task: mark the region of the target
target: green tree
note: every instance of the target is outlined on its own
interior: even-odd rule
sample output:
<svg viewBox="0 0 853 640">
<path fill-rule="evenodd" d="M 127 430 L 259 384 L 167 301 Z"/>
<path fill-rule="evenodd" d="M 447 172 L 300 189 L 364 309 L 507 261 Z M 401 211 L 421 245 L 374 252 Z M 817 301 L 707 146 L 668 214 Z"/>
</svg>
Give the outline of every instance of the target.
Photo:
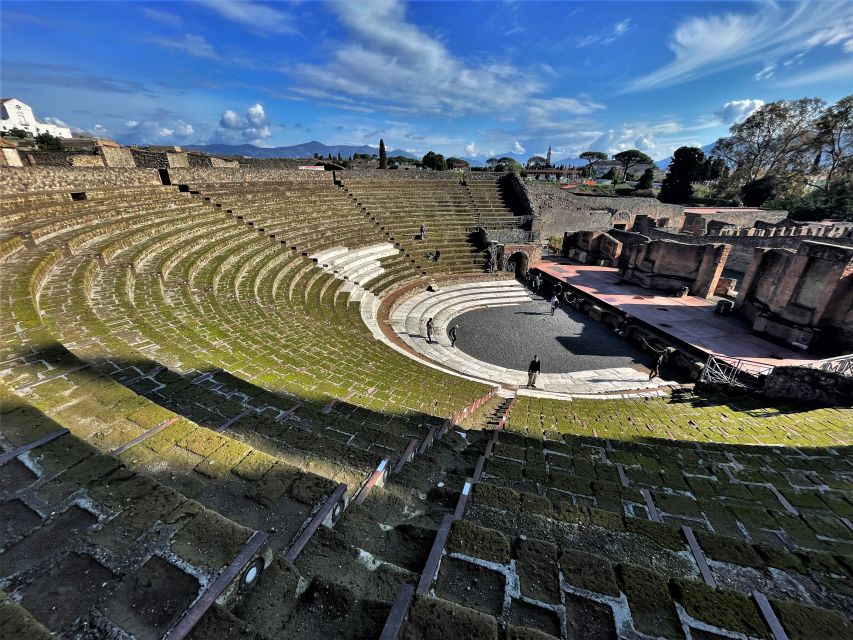
<svg viewBox="0 0 853 640">
<path fill-rule="evenodd" d="M 388 163 L 384 139 L 380 139 L 379 148 L 379 169 L 387 169 Z"/>
<path fill-rule="evenodd" d="M 702 169 L 704 161 L 704 153 L 698 147 L 680 147 L 674 153 L 666 175 L 663 179 L 659 196 L 660 201 L 669 203 L 682 204 L 688 201 L 693 194 L 692 182 L 696 180 Z"/>
<path fill-rule="evenodd" d="M 585 168 L 587 177 L 594 177 L 593 172 L 593 164 L 598 161 L 604 161 L 608 159 L 607 154 L 597 151 L 585 151 L 579 155 L 579 158 L 586 160 L 588 164 Z"/>
<path fill-rule="evenodd" d="M 516 160 L 510 157 L 501 157 L 495 167 L 495 171 L 502 172 L 513 172 L 511 171 L 520 172 L 522 167 Z"/>
<path fill-rule="evenodd" d="M 423 166 L 429 169 L 440 171 L 446 170 L 447 167 L 445 159 L 442 154 L 437 154 L 430 150 L 426 155 L 424 155 L 422 160 Z"/>
<path fill-rule="evenodd" d="M 485 166 L 493 170 L 498 163 L 498 159 L 493 157 L 488 159 L 487 159 L 485 163 Z"/>
<path fill-rule="evenodd" d="M 623 169 L 623 181 L 627 178 L 628 171 L 633 167 L 640 164 L 654 164 L 653 159 L 646 154 L 636 149 L 630 149 L 613 155 L 613 159 L 621 164 Z"/>
<path fill-rule="evenodd" d="M 610 169 L 603 175 L 603 179 L 610 180 L 615 184 L 619 182 L 619 177 L 615 167 L 610 167 Z"/>
<path fill-rule="evenodd" d="M 4 132 L 4 135 L 8 135 L 8 136 L 22 139 L 27 137 L 29 135 L 26 131 L 16 127 L 14 127 L 7 131 L 9 132 Z"/>
<path fill-rule="evenodd" d="M 451 167 L 455 164 L 461 164 L 468 168 L 469 163 L 463 159 L 456 157 L 449 157 L 445 160 L 448 167 Z"/>
<path fill-rule="evenodd" d="M 64 150 L 64 146 L 60 138 L 54 136 L 48 133 L 43 133 L 36 136 L 35 140 L 40 150 L 55 150 L 59 151 Z"/>
<path fill-rule="evenodd" d="M 802 178 L 808 171 L 815 158 L 815 133 L 817 121 L 824 112 L 825 102 L 816 98 L 805 98 L 797 100 L 783 100 L 763 105 L 742 122 L 731 125 L 730 136 L 716 141 L 713 155 L 723 158 L 733 169 L 730 182 L 737 188 L 770 174 L 774 174 L 789 180 Z"/>
<path fill-rule="evenodd" d="M 547 166 L 547 162 L 546 158 L 539 156 L 532 156 L 527 160 L 526 165 L 527 168 L 537 169 L 542 168 Z"/>
<path fill-rule="evenodd" d="M 654 172 L 652 168 L 647 168 L 643 173 L 637 185 L 637 189 L 644 190 L 651 189 L 653 185 L 654 181 Z"/>
</svg>

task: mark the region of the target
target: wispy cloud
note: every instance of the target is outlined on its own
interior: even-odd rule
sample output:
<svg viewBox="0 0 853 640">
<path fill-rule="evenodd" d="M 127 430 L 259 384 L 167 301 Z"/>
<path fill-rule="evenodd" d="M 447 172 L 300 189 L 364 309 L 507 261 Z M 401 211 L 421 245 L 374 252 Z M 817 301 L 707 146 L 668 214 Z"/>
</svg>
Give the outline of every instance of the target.
<svg viewBox="0 0 853 640">
<path fill-rule="evenodd" d="M 2 75 L 4 84 L 14 83 L 41 86 L 49 86 L 84 89 L 90 91 L 109 93 L 155 95 L 149 88 L 138 82 L 87 73 L 78 67 L 63 65 L 33 63 L 21 60 L 4 60 Z"/>
<path fill-rule="evenodd" d="M 183 51 L 193 57 L 211 59 L 215 60 L 221 58 L 214 48 L 202 35 L 185 34 L 181 37 L 172 38 L 164 37 L 149 38 L 149 42 L 172 49 Z"/>
<path fill-rule="evenodd" d="M 183 27 L 183 19 L 179 16 L 173 13 L 161 11 L 147 7 L 142 8 L 142 13 L 148 18 L 174 28 L 179 29 Z"/>
<path fill-rule="evenodd" d="M 251 31 L 259 35 L 294 35 L 298 33 L 293 15 L 279 9 L 258 2 L 235 0 L 200 0 L 201 3 L 227 19 L 247 27 Z"/>
<path fill-rule="evenodd" d="M 819 46 L 840 46 L 846 51 L 853 50 L 853 6 L 849 3 L 820 2 L 816 3 L 802 3 L 794 6 L 765 3 L 752 13 L 733 13 L 689 18 L 678 26 L 668 45 L 675 57 L 672 61 L 660 68 L 629 83 L 625 91 L 639 91 L 674 85 L 738 66 L 763 60 L 767 61 Z"/>
<path fill-rule="evenodd" d="M 395 0 L 383 0 L 369 3 L 343 2 L 331 5 L 347 35 L 345 41 L 330 44 L 332 60 L 327 64 L 302 64 L 282 69 L 295 78 L 295 94 L 303 96 L 322 97 L 342 108 L 350 110 L 383 108 L 395 114 L 410 115 L 424 114 L 461 115 L 521 111 L 547 88 L 534 71 L 521 69 L 510 63 L 499 59 L 468 61 L 459 58 L 439 39 L 430 35 L 407 19 L 405 5 Z M 578 109 L 584 101 L 578 99 Z"/>
<path fill-rule="evenodd" d="M 577 48 L 604 46 L 611 44 L 626 34 L 632 27 L 631 18 L 627 18 L 615 23 L 608 29 L 602 33 L 592 34 L 581 36 L 575 38 L 575 44 Z"/>
</svg>

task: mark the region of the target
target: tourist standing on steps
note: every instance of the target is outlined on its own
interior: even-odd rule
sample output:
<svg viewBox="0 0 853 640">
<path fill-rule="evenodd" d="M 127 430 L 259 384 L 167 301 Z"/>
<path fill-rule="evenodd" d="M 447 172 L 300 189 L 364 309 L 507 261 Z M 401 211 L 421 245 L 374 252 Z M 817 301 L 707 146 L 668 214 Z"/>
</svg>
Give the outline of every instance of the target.
<svg viewBox="0 0 853 640">
<path fill-rule="evenodd" d="M 557 308 L 558 308 L 559 304 L 559 300 L 556 294 L 553 294 L 550 300 L 551 316 L 553 317 Z"/>
<path fill-rule="evenodd" d="M 530 363 L 528 370 L 528 387 L 535 388 L 535 384 L 539 373 L 541 369 L 541 363 L 539 360 L 538 355 L 534 355 L 533 359 Z"/>
<path fill-rule="evenodd" d="M 434 327 L 434 322 L 432 317 L 430 317 L 427 322 L 426 326 L 427 334 L 427 342 L 432 344 L 432 334 Z"/>
<path fill-rule="evenodd" d="M 455 343 L 457 339 L 458 325 L 454 325 L 449 331 L 449 335 L 451 343 L 451 347 L 455 347 Z"/>
<path fill-rule="evenodd" d="M 426 228 L 424 224 L 421 224 L 419 232 L 419 240 L 425 240 L 426 238 Z"/>
</svg>

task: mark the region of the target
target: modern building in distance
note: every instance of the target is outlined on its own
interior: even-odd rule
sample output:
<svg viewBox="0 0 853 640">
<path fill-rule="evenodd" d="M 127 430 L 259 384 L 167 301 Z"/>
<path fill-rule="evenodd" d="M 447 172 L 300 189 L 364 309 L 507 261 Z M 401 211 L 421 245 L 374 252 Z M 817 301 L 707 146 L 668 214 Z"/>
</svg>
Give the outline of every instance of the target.
<svg viewBox="0 0 853 640">
<path fill-rule="evenodd" d="M 47 123 L 35 116 L 31 107 L 14 98 L 0 99 L 0 131 L 7 132 L 15 128 L 23 130 L 34 137 L 40 134 L 47 133 L 60 138 L 72 138 L 70 128 Z"/>
</svg>

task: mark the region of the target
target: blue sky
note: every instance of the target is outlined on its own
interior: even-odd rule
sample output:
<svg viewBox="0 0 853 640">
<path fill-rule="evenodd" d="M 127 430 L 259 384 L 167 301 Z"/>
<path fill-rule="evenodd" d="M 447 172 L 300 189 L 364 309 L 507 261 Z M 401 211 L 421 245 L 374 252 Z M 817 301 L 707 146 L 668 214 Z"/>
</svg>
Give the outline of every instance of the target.
<svg viewBox="0 0 853 640">
<path fill-rule="evenodd" d="M 765 102 L 809 95 L 833 101 L 853 91 L 853 3 L 621 2 L 267 2 L 219 0 L 188 2 L 47 2 L 3 0 L 2 9 L 2 94 L 28 102 L 38 115 L 124 142 L 158 144 L 251 143 L 261 146 L 280 146 L 315 140 L 331 144 L 379 144 L 421 155 L 429 150 L 482 159 L 509 151 L 527 155 L 542 154 L 552 144 L 555 158 L 574 157 L 586 148 L 609 152 L 637 147 L 660 160 L 683 144 L 704 145 L 725 134 L 728 126 Z"/>
</svg>

